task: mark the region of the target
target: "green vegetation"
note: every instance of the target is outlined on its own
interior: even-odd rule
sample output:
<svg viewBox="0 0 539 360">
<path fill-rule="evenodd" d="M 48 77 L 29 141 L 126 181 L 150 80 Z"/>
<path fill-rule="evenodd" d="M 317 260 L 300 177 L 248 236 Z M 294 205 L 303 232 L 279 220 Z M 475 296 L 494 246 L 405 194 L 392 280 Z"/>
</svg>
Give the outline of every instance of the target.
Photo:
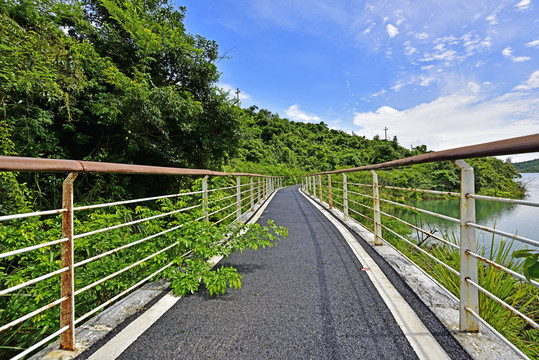
<svg viewBox="0 0 539 360">
<path fill-rule="evenodd" d="M 513 163 L 514 166 L 518 172 L 523 173 L 534 173 L 539 172 L 539 159 L 533 159 L 535 160 L 531 160 L 517 163 Z"/>
<path fill-rule="evenodd" d="M 258 224 L 243 225 L 234 223 L 229 226 L 215 226 L 210 222 L 193 221 L 203 215 L 200 207 L 195 211 L 174 213 L 168 216 L 141 222 L 135 225 L 76 239 L 74 251 L 75 262 L 91 258 L 129 244 L 138 243 L 115 253 L 97 259 L 77 268 L 75 278 L 75 291 L 81 289 L 144 258 L 151 257 L 157 250 L 169 248 L 134 268 L 85 291 L 76 297 L 76 318 L 80 317 L 168 264 L 173 264 L 152 279 L 168 278 L 175 294 L 182 295 L 194 292 L 203 284 L 210 294 L 223 294 L 228 287 L 240 288 L 242 276 L 234 268 L 219 266 L 213 270 L 207 261 L 214 256 L 226 256 L 233 252 L 272 246 L 287 235 L 287 230 L 269 221 L 265 227 Z M 191 195 L 180 200 L 163 199 L 153 205 L 143 206 L 118 206 L 96 210 L 86 210 L 76 214 L 76 233 L 84 233 L 193 206 L 201 203 L 200 196 Z M 2 290 L 56 270 L 60 267 L 61 251 L 60 244 L 5 258 L 0 261 L 0 275 Z M 57 300 L 60 293 L 60 282 L 57 276 L 0 297 L 0 324 L 4 325 L 20 317 Z M 59 329 L 59 307 L 56 306 L 7 331 L 0 332 L 0 359 L 8 359 Z M 61 237 L 61 217 L 57 216 L 46 219 L 32 218 L 4 223 L 0 227 L 0 249 L 16 249 L 39 244 Z M 210 209 L 214 210 L 227 205 L 218 203 L 216 198 L 210 204 Z M 166 233 L 156 237 L 161 231 Z"/>
<path fill-rule="evenodd" d="M 331 129 L 325 124 L 293 122 L 256 107 L 244 109 L 216 87 L 219 77 L 216 64 L 221 60 L 216 42 L 189 33 L 182 24 L 186 8 L 175 9 L 170 0 L 38 0 L 0 0 L 0 155 L 71 159 L 212 169 L 287 176 L 287 184 L 299 183 L 302 174 L 384 162 L 427 152 L 425 145 L 409 150 L 399 145 L 396 137 L 391 140 L 372 139 Z M 194 211 L 155 220 L 123 230 L 77 239 L 74 257 L 80 261 L 181 224 L 187 224 L 164 236 L 153 238 L 114 255 L 101 258 L 77 270 L 77 290 L 160 249 L 178 241 L 176 246 L 143 264 L 135 275 L 123 274 L 92 289 L 77 301 L 77 318 L 171 261 L 176 264 L 158 276 L 169 278 L 176 294 L 193 293 L 203 282 L 210 293 L 221 293 L 228 287 L 240 287 L 241 275 L 231 268 L 220 268 L 212 272 L 205 261 L 213 255 L 274 244 L 278 238 L 286 236 L 286 230 L 275 225 L 242 227 L 215 226 L 193 221 L 201 213 Z M 188 177 L 93 175 L 79 175 L 75 188 L 75 199 L 80 205 L 174 193 L 181 189 L 201 190 L 200 179 Z M 42 173 L 0 173 L 0 215 L 61 207 L 61 176 Z M 81 233 L 201 203 L 201 198 L 190 197 L 177 201 L 167 200 L 151 205 L 82 212 L 77 218 L 77 232 Z M 459 171 L 450 161 L 385 172 L 386 185 L 458 191 Z M 55 246 L 0 260 L 1 289 L 7 288 L 59 268 L 60 247 Z M 523 197 L 524 189 L 512 164 L 493 158 L 469 160 L 476 172 L 476 189 L 479 193 L 507 197 Z M 0 224 L 0 253 L 61 238 L 59 218 L 28 219 Z M 31 287 L 0 298 L 0 325 L 49 303 L 59 295 L 58 278 L 51 278 Z M 0 357 L 15 353 L 58 329 L 58 307 L 17 326 L 16 331 L 0 333 L 0 348 L 7 350 Z M 210 213 L 233 203 L 230 194 L 221 194 L 222 203 L 210 203 Z M 228 178 L 213 178 L 212 187 L 232 186 Z M 358 175 L 350 180 L 370 182 Z M 212 214 L 211 223 L 224 218 Z M 359 197 L 351 196 L 351 201 L 364 202 Z"/>
</svg>

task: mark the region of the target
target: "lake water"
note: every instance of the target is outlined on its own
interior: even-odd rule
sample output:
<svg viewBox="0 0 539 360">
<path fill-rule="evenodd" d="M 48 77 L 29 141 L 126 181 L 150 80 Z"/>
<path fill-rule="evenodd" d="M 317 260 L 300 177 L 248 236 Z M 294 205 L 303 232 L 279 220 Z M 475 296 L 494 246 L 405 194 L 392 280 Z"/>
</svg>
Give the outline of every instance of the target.
<svg viewBox="0 0 539 360">
<path fill-rule="evenodd" d="M 539 241 L 539 207 L 535 207 L 522 205 L 516 205 L 476 199 L 476 223 L 502 231 Z M 453 217 L 458 219 L 460 209 L 459 199 L 442 200 L 422 201 L 414 204 L 414 206 Z M 430 228 L 438 230 L 437 236 L 441 233 L 454 232 L 458 238 L 459 228 L 459 224 L 447 221 L 428 215 L 422 214 L 423 227 L 427 230 Z M 521 181 L 526 184 L 528 193 L 525 200 L 527 200 L 539 202 L 539 173 L 521 173 L 522 177 Z M 477 236 L 479 247 L 482 243 L 489 249 L 492 239 L 492 234 L 481 230 L 477 230 Z M 515 249 L 524 247 L 526 245 L 516 240 L 512 247 Z M 501 237 L 496 235 L 494 241 L 496 243 L 500 241 Z"/>
</svg>

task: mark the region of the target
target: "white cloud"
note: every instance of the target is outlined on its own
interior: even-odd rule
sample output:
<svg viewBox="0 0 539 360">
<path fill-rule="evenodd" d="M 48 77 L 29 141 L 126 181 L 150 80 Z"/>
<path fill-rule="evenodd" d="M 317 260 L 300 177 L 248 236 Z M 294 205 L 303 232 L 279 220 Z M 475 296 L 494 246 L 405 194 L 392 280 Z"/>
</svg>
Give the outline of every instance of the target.
<svg viewBox="0 0 539 360">
<path fill-rule="evenodd" d="M 398 12 L 395 14 L 396 20 L 396 25 L 400 25 L 406 20 L 404 16 L 403 17 L 402 13 Z"/>
<path fill-rule="evenodd" d="M 423 32 L 421 33 L 415 33 L 415 37 L 418 39 L 423 40 L 428 38 L 430 36 L 427 33 Z"/>
<path fill-rule="evenodd" d="M 225 83 L 219 83 L 218 86 L 220 88 L 226 93 L 228 93 L 229 97 L 234 98 L 234 100 L 237 96 L 236 94 L 237 88 Z M 250 95 L 244 91 L 243 92 L 240 88 L 239 100 L 247 100 L 252 99 Z"/>
<path fill-rule="evenodd" d="M 539 40 L 534 40 L 536 41 L 532 41 L 525 44 L 528 47 L 539 47 Z"/>
<path fill-rule="evenodd" d="M 513 57 L 510 59 L 514 62 L 522 62 L 531 60 L 531 57 L 524 56 L 521 56 L 517 57 Z"/>
<path fill-rule="evenodd" d="M 513 52 L 511 48 L 512 47 L 506 47 L 506 48 L 502 50 L 502 54 L 506 57 L 510 58 L 512 56 L 512 52 Z"/>
<path fill-rule="evenodd" d="M 483 96 L 480 86 L 475 83 L 469 83 L 467 88 L 408 109 L 398 110 L 388 106 L 382 106 L 374 112 L 355 113 L 354 124 L 362 129 L 355 132 L 371 138 L 375 135 L 379 135 L 383 133 L 382 129 L 387 126 L 394 135 L 398 136 L 400 143 L 406 146 L 422 144 L 426 144 L 429 149 L 440 150 L 461 146 L 525 135 L 539 132 L 539 98 L 523 93 L 509 93 L 490 100 Z M 539 70 L 534 81 L 539 83 Z M 539 86 L 536 82 L 534 86 Z"/>
<path fill-rule="evenodd" d="M 367 28 L 363 31 L 363 34 L 369 34 L 376 24 L 375 22 L 371 22 Z"/>
<path fill-rule="evenodd" d="M 518 4 L 514 5 L 521 10 L 526 10 L 530 8 L 531 6 L 531 0 L 521 0 Z"/>
<path fill-rule="evenodd" d="M 418 78 L 421 80 L 420 85 L 425 87 L 429 86 L 429 84 L 435 80 L 436 80 L 435 77 L 422 75 Z"/>
<path fill-rule="evenodd" d="M 505 47 L 507 48 L 503 49 L 502 53 L 505 57 L 510 59 L 514 62 L 522 62 L 526 61 L 531 60 L 531 57 L 523 56 L 513 56 L 513 49 L 512 51 L 511 47 Z"/>
<path fill-rule="evenodd" d="M 514 88 L 514 90 L 522 90 L 524 91 L 539 88 L 539 70 L 536 70 L 536 71 L 532 73 L 526 82 Z"/>
<path fill-rule="evenodd" d="M 403 44 L 405 47 L 405 55 L 409 56 L 417 52 L 417 48 L 411 46 L 409 41 L 408 41 Z"/>
<path fill-rule="evenodd" d="M 386 90 L 384 89 L 383 89 L 378 92 L 371 95 L 371 97 L 376 97 L 384 94 L 385 92 L 386 94 Z"/>
<path fill-rule="evenodd" d="M 399 32 L 397 28 L 391 24 L 388 24 L 386 28 L 387 30 L 387 32 L 390 37 L 391 38 L 395 37 Z"/>
<path fill-rule="evenodd" d="M 490 25 L 494 25 L 498 24 L 498 21 L 496 17 L 496 14 L 492 13 L 494 14 L 492 14 L 485 19 L 489 22 Z"/>
<path fill-rule="evenodd" d="M 286 114 L 290 120 L 302 122 L 318 122 L 321 120 L 320 117 L 310 114 L 307 113 L 300 109 L 300 106 L 297 104 L 295 104 L 291 106 L 286 110 Z"/>
<path fill-rule="evenodd" d="M 398 82 L 394 84 L 391 88 L 392 90 L 396 91 L 400 91 L 401 88 L 407 85 L 407 84 L 401 81 L 398 81 Z"/>
</svg>

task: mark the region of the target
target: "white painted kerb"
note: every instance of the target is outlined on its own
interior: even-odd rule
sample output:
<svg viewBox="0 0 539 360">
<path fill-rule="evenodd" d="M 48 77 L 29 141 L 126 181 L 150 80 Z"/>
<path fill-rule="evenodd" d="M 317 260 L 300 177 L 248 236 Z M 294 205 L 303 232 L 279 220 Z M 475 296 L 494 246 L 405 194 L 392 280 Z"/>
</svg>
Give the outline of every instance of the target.
<svg viewBox="0 0 539 360">
<path fill-rule="evenodd" d="M 369 268 L 366 272 L 369 278 L 381 296 L 412 347 L 419 358 L 423 360 L 436 359 L 450 359 L 446 353 L 419 318 L 415 312 L 400 294 L 374 261 L 346 228 L 322 207 L 302 192 L 299 192 L 306 198 L 338 229 L 364 268 Z"/>
<path fill-rule="evenodd" d="M 90 356 L 87 360 L 111 360 L 115 359 L 124 351 L 141 335 L 176 303 L 181 297 L 174 296 L 171 291 L 164 296 L 155 304 L 127 326 L 118 334 Z M 257 221 L 278 190 L 278 188 L 263 205 L 258 210 L 248 223 L 253 223 Z M 222 258 L 222 256 L 219 257 L 215 256 L 208 261 L 214 267 Z"/>
</svg>

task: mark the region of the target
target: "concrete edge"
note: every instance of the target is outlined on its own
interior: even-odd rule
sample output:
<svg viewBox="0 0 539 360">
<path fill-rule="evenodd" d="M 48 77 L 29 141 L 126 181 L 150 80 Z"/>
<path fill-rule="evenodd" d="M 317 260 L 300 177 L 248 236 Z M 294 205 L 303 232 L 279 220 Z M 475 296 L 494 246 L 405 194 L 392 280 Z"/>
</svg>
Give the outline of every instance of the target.
<svg viewBox="0 0 539 360">
<path fill-rule="evenodd" d="M 55 341 L 28 359 L 33 360 L 70 360 L 74 359 L 83 352 L 99 341 L 130 317 L 138 313 L 141 313 L 148 309 L 148 305 L 157 297 L 163 294 L 169 287 L 169 282 L 163 279 L 156 282 L 150 281 L 143 285 L 87 321 L 75 328 L 75 351 L 61 350 L 59 339 Z M 254 211 L 247 210 L 240 218 L 240 222 L 248 223 L 255 222 L 266 207 L 280 188 L 267 195 L 264 201 L 255 205 Z M 214 266 L 222 259 L 218 257 L 207 260 Z"/>
<path fill-rule="evenodd" d="M 317 203 L 344 223 L 349 228 L 364 239 L 380 256 L 384 258 L 403 279 L 417 295 L 431 310 L 450 332 L 472 358 L 480 360 L 504 360 L 523 359 L 508 346 L 495 334 L 487 328 L 481 325 L 478 333 L 459 332 L 459 299 L 422 269 L 394 247 L 384 241 L 384 246 L 374 246 L 374 234 L 354 219 L 344 221 L 344 213 L 334 207 L 331 211 L 328 204 L 306 193 L 300 189 L 302 193 Z"/>
</svg>

